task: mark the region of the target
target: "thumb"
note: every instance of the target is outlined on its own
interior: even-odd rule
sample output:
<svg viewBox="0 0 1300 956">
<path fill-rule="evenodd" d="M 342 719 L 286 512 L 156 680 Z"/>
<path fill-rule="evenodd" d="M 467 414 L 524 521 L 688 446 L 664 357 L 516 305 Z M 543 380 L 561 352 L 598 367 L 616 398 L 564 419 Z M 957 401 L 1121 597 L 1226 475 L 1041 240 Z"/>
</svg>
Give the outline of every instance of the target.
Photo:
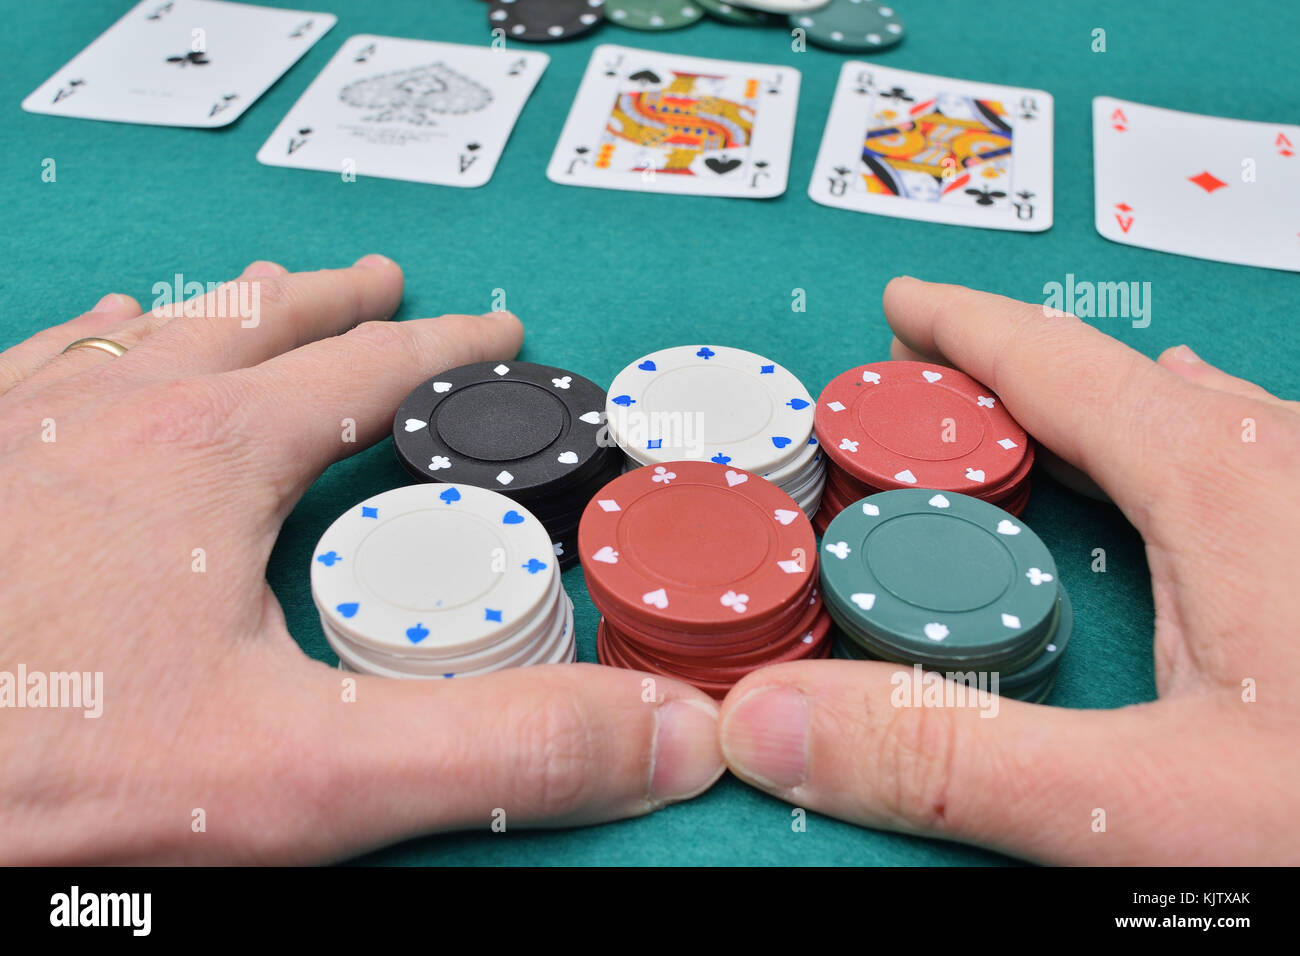
<svg viewBox="0 0 1300 956">
<path fill-rule="evenodd" d="M 537 666 L 448 681 L 395 681 L 330 671 L 312 666 L 319 673 L 312 693 L 314 714 L 326 765 L 312 774 L 325 793 L 315 799 L 328 807 L 327 826 L 314 828 L 323 844 L 311 856 L 340 856 L 428 832 L 490 828 L 497 820 L 507 828 L 587 824 L 640 815 L 705 791 L 725 770 L 717 744 L 717 704 L 694 688 L 657 677 L 649 695 L 642 688 L 647 675 L 592 665 Z M 355 677 L 355 700 L 341 700 L 340 680 Z"/>
<path fill-rule="evenodd" d="M 1174 730 L 1162 737 L 1163 703 L 1112 711 L 1072 711 L 991 697 L 986 707 L 894 706 L 895 673 L 912 680 L 912 669 L 885 663 L 814 661 L 777 666 L 749 676 L 734 688 L 722 706 L 720 734 L 723 752 L 732 771 L 750 783 L 793 804 L 857 824 L 972 843 L 1023 858 L 1047 862 L 1153 862 L 1179 850 L 1194 854 L 1181 830 L 1187 824 L 1169 809 L 1196 783 L 1173 766 Z M 1187 721 L 1175 732 L 1186 735 Z"/>
</svg>

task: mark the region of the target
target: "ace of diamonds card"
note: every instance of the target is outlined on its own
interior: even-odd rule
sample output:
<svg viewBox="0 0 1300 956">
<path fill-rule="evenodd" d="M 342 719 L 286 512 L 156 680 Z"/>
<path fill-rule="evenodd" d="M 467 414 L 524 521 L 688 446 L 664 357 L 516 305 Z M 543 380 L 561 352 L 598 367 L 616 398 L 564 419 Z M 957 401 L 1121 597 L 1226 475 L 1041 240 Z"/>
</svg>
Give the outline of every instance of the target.
<svg viewBox="0 0 1300 956">
<path fill-rule="evenodd" d="M 766 199 L 783 194 L 787 184 L 801 74 L 791 68 L 667 54 L 602 44 L 594 52 L 546 172 L 549 179 L 558 184 L 651 192 Z"/>
<path fill-rule="evenodd" d="M 1171 110 L 1100 96 L 1093 102 L 1095 197 L 1095 225 L 1100 234 L 1111 241 L 1200 258 L 1300 272 L 1300 126 L 1221 118 Z"/>
<path fill-rule="evenodd" d="M 1053 221 L 1053 97 L 1044 91 L 973 82 L 881 67 L 851 60 L 842 68 L 808 194 L 819 204 L 869 213 L 958 225 L 1021 231 L 1044 231 Z"/>
</svg>

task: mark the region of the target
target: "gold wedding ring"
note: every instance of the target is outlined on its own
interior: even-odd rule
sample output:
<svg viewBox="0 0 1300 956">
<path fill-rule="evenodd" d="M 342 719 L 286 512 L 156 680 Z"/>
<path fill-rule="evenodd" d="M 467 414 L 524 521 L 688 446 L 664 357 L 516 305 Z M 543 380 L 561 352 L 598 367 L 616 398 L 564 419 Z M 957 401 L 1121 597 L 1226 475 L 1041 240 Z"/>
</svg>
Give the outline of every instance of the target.
<svg viewBox="0 0 1300 956">
<path fill-rule="evenodd" d="M 127 349 L 118 343 L 108 339 L 96 337 L 88 337 L 74 341 L 63 349 L 63 354 L 78 348 L 89 348 L 98 349 L 117 357 L 124 355 Z"/>
</svg>

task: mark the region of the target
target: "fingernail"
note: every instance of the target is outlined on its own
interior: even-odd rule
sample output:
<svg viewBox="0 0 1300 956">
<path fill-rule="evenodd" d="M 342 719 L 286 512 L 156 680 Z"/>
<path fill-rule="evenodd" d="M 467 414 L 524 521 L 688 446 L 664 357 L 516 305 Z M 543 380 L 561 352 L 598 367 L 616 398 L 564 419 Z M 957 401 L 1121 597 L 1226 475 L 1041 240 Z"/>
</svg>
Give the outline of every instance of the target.
<svg viewBox="0 0 1300 956">
<path fill-rule="evenodd" d="M 717 742 L 717 707 L 702 701 L 675 698 L 658 707 L 650 795 L 655 801 L 674 801 L 687 799 L 706 789 L 721 773 L 723 765 Z"/>
<path fill-rule="evenodd" d="M 257 261 L 250 264 L 243 272 L 241 278 L 275 277 L 282 273 L 282 268 L 273 263 L 265 261 Z"/>
<path fill-rule="evenodd" d="M 1198 364 L 1203 361 L 1186 345 L 1180 345 L 1174 351 L 1174 357 L 1178 360 L 1187 364 Z"/>
<path fill-rule="evenodd" d="M 371 253 L 364 256 L 356 261 L 352 267 L 367 268 L 377 268 L 395 265 L 394 261 L 380 254 Z"/>
<path fill-rule="evenodd" d="M 505 319 L 507 318 L 514 319 L 518 318 L 511 312 L 506 310 L 495 310 L 484 314 L 484 317 L 499 319 Z"/>
<path fill-rule="evenodd" d="M 791 789 L 800 785 L 806 777 L 808 757 L 809 706 L 806 697 L 794 688 L 786 686 L 770 686 L 756 689 L 743 697 L 729 713 L 721 733 L 721 747 L 729 765 L 740 774 L 772 788 Z"/>
<path fill-rule="evenodd" d="M 121 294 L 111 293 L 104 296 L 96 303 L 90 312 L 103 313 L 108 313 L 118 311 L 123 304 L 124 298 Z"/>
</svg>

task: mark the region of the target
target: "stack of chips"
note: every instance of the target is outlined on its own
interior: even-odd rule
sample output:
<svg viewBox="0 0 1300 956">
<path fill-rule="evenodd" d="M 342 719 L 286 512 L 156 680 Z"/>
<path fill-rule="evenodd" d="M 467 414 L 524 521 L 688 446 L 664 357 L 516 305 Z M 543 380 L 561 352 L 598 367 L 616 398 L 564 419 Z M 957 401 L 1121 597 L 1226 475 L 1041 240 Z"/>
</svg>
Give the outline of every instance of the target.
<svg viewBox="0 0 1300 956">
<path fill-rule="evenodd" d="M 501 492 L 528 508 L 547 528 L 562 569 L 577 563 L 576 535 L 579 519 L 592 494 L 621 471 L 623 459 L 616 446 L 602 438 L 606 393 L 586 378 L 562 369 L 522 362 L 483 362 L 449 370 L 420 385 L 407 396 L 395 416 L 393 431 L 396 451 L 404 467 L 419 480 L 466 484 Z"/>
<path fill-rule="evenodd" d="M 817 512 L 825 482 L 825 462 L 814 431 L 814 411 L 811 395 L 793 374 L 771 360 L 747 351 L 720 346 L 681 346 L 654 352 L 623 368 L 610 386 L 607 409 L 610 437 L 623 448 L 632 466 L 665 464 L 669 462 L 705 460 L 762 475 L 785 491 L 810 518 Z"/>
<path fill-rule="evenodd" d="M 1040 701 L 1048 696 L 1073 626 L 1072 611 L 1050 552 L 1035 533 L 1003 509 L 963 494 L 918 489 L 883 492 L 851 504 L 830 522 L 821 544 L 821 580 L 825 603 L 840 632 L 839 650 L 846 657 L 895 661 L 946 673 L 987 675 L 987 688 L 1018 699 Z"/>
<path fill-rule="evenodd" d="M 921 488 L 960 492 L 992 503 L 1018 516 L 1028 502 L 1034 450 L 1031 440 L 991 391 L 959 370 L 911 361 L 886 361 L 856 367 L 835 377 L 820 394 L 814 418 L 828 462 L 826 487 L 816 523 L 819 533 L 848 504 L 883 490 Z"/>
<path fill-rule="evenodd" d="M 511 667 L 572 661 L 576 655 L 572 605 L 564 591 L 548 534 L 537 518 L 504 496 L 472 486 L 423 484 L 398 488 L 365 500 L 339 517 L 319 540 L 312 563 L 311 586 L 325 636 L 345 669 L 384 677 L 445 678 L 485 673 Z"/>
<path fill-rule="evenodd" d="M 579 546 L 589 594 L 603 616 L 596 639 L 600 662 L 683 680 L 719 699 L 748 672 L 771 663 L 830 656 L 830 622 L 817 589 L 816 546 L 811 523 L 789 496 L 759 476 L 721 464 L 684 461 L 638 468 L 619 477 L 602 489 L 588 506 L 579 529 Z"/>
</svg>

